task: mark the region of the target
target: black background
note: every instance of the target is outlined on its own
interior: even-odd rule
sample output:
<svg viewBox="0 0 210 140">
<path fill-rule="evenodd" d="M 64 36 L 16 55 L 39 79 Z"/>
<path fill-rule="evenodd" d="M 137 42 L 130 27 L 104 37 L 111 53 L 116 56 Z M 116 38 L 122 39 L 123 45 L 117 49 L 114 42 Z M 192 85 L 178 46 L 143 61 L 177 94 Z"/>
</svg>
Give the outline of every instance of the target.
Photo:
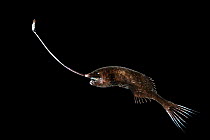
<svg viewBox="0 0 210 140">
<path fill-rule="evenodd" d="M 23 71 L 26 78 L 26 88 L 23 97 L 29 105 L 27 118 L 30 118 L 28 126 L 34 126 L 34 132 L 38 134 L 54 135 L 58 135 L 81 138 L 82 136 L 100 139 L 105 137 L 109 138 L 120 137 L 130 139 L 147 137 L 166 138 L 197 136 L 204 137 L 207 132 L 208 127 L 206 121 L 209 116 L 207 113 L 207 93 L 204 89 L 206 83 L 201 79 L 205 77 L 204 69 L 205 57 L 202 51 L 204 37 L 203 34 L 203 20 L 202 13 L 198 7 L 184 6 L 174 6 L 170 5 L 161 7 L 140 6 L 140 7 L 118 5 L 112 6 L 105 6 L 100 5 L 91 7 L 83 5 L 71 6 L 61 11 L 55 7 L 43 13 L 36 13 L 32 15 L 29 23 L 36 18 L 36 31 L 55 56 L 66 65 L 75 70 L 82 73 L 88 73 L 98 68 L 106 66 L 121 66 L 130 68 L 143 73 L 154 79 L 159 95 L 176 103 L 201 112 L 189 119 L 184 133 L 175 126 L 168 115 L 160 105 L 154 101 L 144 104 L 134 104 L 133 97 L 131 91 L 117 87 L 111 88 L 97 88 L 89 85 L 89 79 L 82 77 L 71 72 L 66 69 L 50 56 L 36 36 L 31 31 L 31 46 L 27 50 L 28 57 L 25 63 L 28 67 Z"/>
</svg>

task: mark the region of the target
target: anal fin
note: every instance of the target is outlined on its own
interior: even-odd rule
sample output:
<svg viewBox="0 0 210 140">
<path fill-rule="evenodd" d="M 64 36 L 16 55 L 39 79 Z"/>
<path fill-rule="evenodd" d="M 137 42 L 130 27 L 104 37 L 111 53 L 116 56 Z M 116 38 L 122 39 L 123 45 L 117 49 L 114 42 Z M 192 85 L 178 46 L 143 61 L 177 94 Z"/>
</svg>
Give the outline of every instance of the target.
<svg viewBox="0 0 210 140">
<path fill-rule="evenodd" d="M 134 97 L 134 102 L 137 104 L 147 103 L 149 99 L 149 103 L 150 102 L 152 101 L 148 98 L 146 98 L 135 96 Z"/>
</svg>

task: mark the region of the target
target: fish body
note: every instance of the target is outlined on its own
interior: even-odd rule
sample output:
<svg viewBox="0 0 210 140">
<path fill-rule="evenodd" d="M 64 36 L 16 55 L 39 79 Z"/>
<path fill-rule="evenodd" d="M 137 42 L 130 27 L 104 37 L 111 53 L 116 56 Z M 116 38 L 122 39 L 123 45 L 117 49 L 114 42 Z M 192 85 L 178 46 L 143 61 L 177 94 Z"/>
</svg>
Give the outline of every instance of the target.
<svg viewBox="0 0 210 140">
<path fill-rule="evenodd" d="M 179 105 L 165 99 L 158 94 L 157 93 L 156 87 L 154 81 L 149 77 L 144 74 L 134 70 L 128 68 L 117 66 L 109 66 L 107 67 L 103 67 L 96 70 L 90 73 L 85 75 L 85 77 L 89 77 L 91 79 L 90 84 L 93 86 L 105 88 L 110 87 L 116 86 L 124 88 L 129 89 L 131 90 L 134 96 L 134 99 L 135 103 L 144 103 L 148 101 L 154 100 L 161 104 L 177 127 L 184 131 L 182 128 L 186 126 L 183 124 L 187 122 L 183 118 L 187 118 L 193 114 L 197 113 L 197 111 L 195 111 L 186 107 Z"/>
</svg>

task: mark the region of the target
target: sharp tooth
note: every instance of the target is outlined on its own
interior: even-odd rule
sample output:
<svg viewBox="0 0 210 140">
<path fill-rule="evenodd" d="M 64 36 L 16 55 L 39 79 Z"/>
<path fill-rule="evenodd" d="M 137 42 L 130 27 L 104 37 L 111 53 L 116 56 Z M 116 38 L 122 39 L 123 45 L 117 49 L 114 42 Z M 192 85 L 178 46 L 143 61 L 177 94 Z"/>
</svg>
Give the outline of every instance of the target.
<svg viewBox="0 0 210 140">
<path fill-rule="evenodd" d="M 91 85 L 93 85 L 93 81 L 91 79 L 90 84 Z"/>
</svg>

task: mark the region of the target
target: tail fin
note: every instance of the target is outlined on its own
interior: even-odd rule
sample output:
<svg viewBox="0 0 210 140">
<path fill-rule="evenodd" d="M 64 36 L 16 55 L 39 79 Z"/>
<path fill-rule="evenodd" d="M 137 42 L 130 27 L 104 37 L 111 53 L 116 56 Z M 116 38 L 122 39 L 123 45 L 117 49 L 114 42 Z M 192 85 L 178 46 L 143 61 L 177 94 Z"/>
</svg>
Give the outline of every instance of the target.
<svg viewBox="0 0 210 140">
<path fill-rule="evenodd" d="M 168 102 L 167 106 L 164 106 L 164 107 L 166 111 L 169 115 L 172 120 L 178 128 L 180 128 L 184 133 L 183 127 L 186 128 L 185 126 L 186 122 L 184 119 L 184 118 L 189 119 L 187 118 L 192 117 L 191 114 L 193 114 L 200 113 L 196 111 L 180 105 L 178 105 L 168 101 Z"/>
</svg>

